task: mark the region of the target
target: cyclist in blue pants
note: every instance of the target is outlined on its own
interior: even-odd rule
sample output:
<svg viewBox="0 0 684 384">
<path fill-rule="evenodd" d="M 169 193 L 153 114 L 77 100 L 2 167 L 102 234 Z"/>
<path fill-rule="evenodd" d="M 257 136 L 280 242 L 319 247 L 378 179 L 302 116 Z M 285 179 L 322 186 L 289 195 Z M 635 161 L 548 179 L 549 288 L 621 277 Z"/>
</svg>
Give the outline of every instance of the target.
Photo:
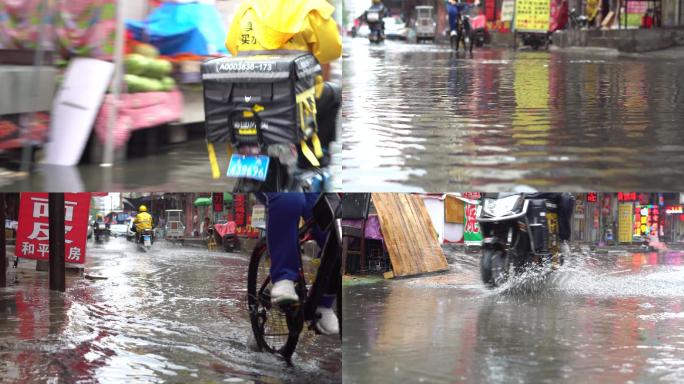
<svg viewBox="0 0 684 384">
<path fill-rule="evenodd" d="M 256 196 L 266 205 L 267 222 L 266 226 L 268 247 L 271 258 L 271 274 L 273 285 L 271 292 L 272 303 L 281 304 L 296 303 L 299 299 L 295 290 L 294 283 L 298 278 L 302 267 L 301 262 L 298 238 L 300 217 L 309 220 L 312 216 L 312 210 L 319 194 L 315 193 L 263 193 Z M 323 296 L 322 301 L 316 311 L 321 317 L 316 324 L 319 332 L 330 335 L 339 333 L 339 325 L 337 317 L 332 309 L 336 296 L 336 291 L 339 280 L 333 279 L 328 290 L 329 293 Z M 322 249 L 326 236 L 317 226 L 313 231 L 313 236 L 318 244 Z"/>
</svg>

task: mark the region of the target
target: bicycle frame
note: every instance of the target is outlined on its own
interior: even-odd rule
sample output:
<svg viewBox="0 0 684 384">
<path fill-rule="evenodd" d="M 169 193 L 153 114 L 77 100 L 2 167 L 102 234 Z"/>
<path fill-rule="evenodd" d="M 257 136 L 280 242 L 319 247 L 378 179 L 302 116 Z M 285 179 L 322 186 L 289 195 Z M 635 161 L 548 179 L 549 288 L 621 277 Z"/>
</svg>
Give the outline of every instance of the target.
<svg viewBox="0 0 684 384">
<path fill-rule="evenodd" d="M 330 232 L 322 249 L 321 257 L 321 261 L 317 271 L 316 277 L 310 289 L 307 290 L 305 278 L 302 270 L 300 270 L 300 282 L 299 286 L 302 291 L 298 293 L 302 299 L 303 307 L 304 321 L 309 322 L 316 320 L 315 312 L 324 294 L 330 280 L 335 273 L 340 273 L 341 265 L 340 245 L 341 243 L 341 231 L 339 218 L 335 220 L 334 228 L 330 228 Z M 300 237 L 301 241 L 306 241 L 308 235 L 315 224 L 315 220 L 311 219 L 304 226 L 300 231 Z M 300 254 L 300 264 L 303 265 L 303 261 Z"/>
</svg>

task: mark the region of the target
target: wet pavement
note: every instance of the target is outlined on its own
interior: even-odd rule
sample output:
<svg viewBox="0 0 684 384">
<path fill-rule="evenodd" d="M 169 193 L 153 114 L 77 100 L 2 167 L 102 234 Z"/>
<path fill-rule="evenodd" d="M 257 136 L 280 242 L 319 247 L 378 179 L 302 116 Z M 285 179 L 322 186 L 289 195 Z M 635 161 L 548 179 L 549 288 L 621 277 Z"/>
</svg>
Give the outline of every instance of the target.
<svg viewBox="0 0 684 384">
<path fill-rule="evenodd" d="M 75 276 L 68 276 L 66 293 L 48 292 L 47 273 L 22 268 L 23 261 L 17 271 L 18 283 L 0 291 L 0 381 L 5 383 L 44 382 L 200 382 L 315 383 L 340 382 L 341 354 L 339 338 L 316 336 L 306 330 L 293 359 L 295 367 L 287 368 L 283 360 L 269 354 L 256 352 L 247 311 L 246 298 L 247 255 L 209 252 L 201 248 L 173 246 L 164 242 L 156 242 L 150 253 L 141 253 L 123 239 L 113 239 L 105 245 L 90 246 L 85 273 L 105 276 L 106 280 L 90 280 Z"/>
<path fill-rule="evenodd" d="M 19 175 L 0 177 L 0 190 L 9 191 L 74 191 L 157 191 L 161 192 L 176 191 L 192 192 L 210 189 L 217 190 L 232 190 L 235 181 L 224 176 L 219 179 L 212 179 L 206 146 L 204 140 L 194 140 L 188 142 L 171 146 L 157 154 L 130 159 L 124 162 L 115 164 L 110 168 L 102 167 L 98 164 L 90 164 L 71 167 L 38 164 L 32 172 L 25 177 Z M 224 150 L 217 154 L 223 175 L 227 168 L 228 160 Z"/>
<path fill-rule="evenodd" d="M 684 132 L 680 129 L 684 120 L 684 61 L 678 56 L 622 56 L 596 53 L 515 51 L 506 49 L 475 49 L 472 55 L 451 52 L 448 46 L 424 44 L 420 45 L 391 41 L 370 48 L 367 39 L 345 39 L 343 126 L 343 188 L 348 191 L 385 190 L 393 191 L 510 190 L 517 186 L 529 186 L 539 190 L 684 189 Z"/>
<path fill-rule="evenodd" d="M 646 253 L 604 252 L 600 253 L 580 252 L 560 270 L 545 277 L 528 276 L 497 289 L 487 289 L 479 282 L 478 253 L 461 254 L 450 251 L 451 272 L 414 278 L 345 286 L 344 293 L 343 382 L 348 383 L 381 383 L 404 382 L 447 383 L 460 382 L 519 383 L 573 383 L 578 382 L 631 383 L 684 382 L 684 252 Z"/>
<path fill-rule="evenodd" d="M 159 154 L 129 159 L 110 168 L 104 168 L 97 164 L 90 164 L 71 167 L 38 164 L 29 175 L 22 176 L 17 172 L 11 172 L 0 167 L 0 191 L 49 191 L 53 192 L 104 191 L 150 191 L 167 192 L 171 191 L 200 192 L 208 190 L 223 191 L 233 190 L 235 179 L 224 176 L 228 166 L 228 157 L 222 152 L 217 154 L 222 175 L 220 179 L 212 179 L 205 141 L 194 140 L 167 148 Z M 331 150 L 334 154 L 334 160 L 330 167 L 332 190 L 341 190 L 341 178 L 337 177 L 341 172 L 340 150 L 342 146 L 338 143 L 332 143 Z"/>
</svg>

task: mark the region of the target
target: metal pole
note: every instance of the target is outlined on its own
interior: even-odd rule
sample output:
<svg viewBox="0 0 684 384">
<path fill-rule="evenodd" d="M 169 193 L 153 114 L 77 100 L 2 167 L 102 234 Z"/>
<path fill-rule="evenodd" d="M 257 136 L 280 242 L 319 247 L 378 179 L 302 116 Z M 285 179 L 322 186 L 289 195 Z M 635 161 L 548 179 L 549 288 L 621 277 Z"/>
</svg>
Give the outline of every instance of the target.
<svg viewBox="0 0 684 384">
<path fill-rule="evenodd" d="M 31 102 L 32 106 L 31 110 L 32 116 L 27 120 L 20 123 L 23 128 L 21 133 L 23 144 L 20 171 L 27 174 L 30 171 L 32 158 L 33 144 L 30 140 L 32 124 L 37 120 L 36 115 L 39 95 L 38 94 L 38 85 L 42 67 L 43 68 L 45 31 L 46 27 L 44 22 L 48 13 L 49 6 L 47 0 L 43 0 L 40 4 L 40 20 L 38 28 L 38 40 L 34 55 L 34 62 L 33 77 L 31 83 Z"/>
<path fill-rule="evenodd" d="M 113 82 L 113 91 L 112 95 L 114 100 L 111 113 L 108 120 L 106 138 L 103 157 L 102 167 L 111 167 L 114 161 L 114 155 L 113 130 L 118 117 L 118 113 L 123 75 L 124 36 L 125 32 L 125 8 L 126 0 L 117 0 L 117 12 L 114 60 L 115 68 Z"/>
<path fill-rule="evenodd" d="M 64 193 L 49 193 L 49 280 L 50 290 L 65 291 L 65 202 Z"/>
<path fill-rule="evenodd" d="M 0 237 L 0 289 L 7 286 L 6 276 L 7 270 L 6 248 L 6 244 L 5 213 L 5 201 L 6 193 L 0 193 L 0 222 L 2 226 Z"/>
</svg>

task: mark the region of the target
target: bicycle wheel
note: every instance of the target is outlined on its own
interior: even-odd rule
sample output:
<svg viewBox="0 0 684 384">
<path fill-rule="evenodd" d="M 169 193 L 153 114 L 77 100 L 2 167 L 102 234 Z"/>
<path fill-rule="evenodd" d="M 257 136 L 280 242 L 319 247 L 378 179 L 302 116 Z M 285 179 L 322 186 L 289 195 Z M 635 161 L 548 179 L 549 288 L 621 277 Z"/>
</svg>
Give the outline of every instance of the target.
<svg viewBox="0 0 684 384">
<path fill-rule="evenodd" d="M 294 350 L 299 334 L 293 337 L 288 326 L 289 317 L 283 309 L 271 303 L 271 298 L 270 294 L 272 287 L 270 276 L 270 258 L 265 237 L 257 243 L 252 254 L 249 265 L 248 278 L 248 305 L 251 324 L 259 351 L 266 351 L 270 353 L 280 353 L 284 356 L 287 351 Z M 285 359 L 289 361 L 289 356 Z"/>
</svg>

